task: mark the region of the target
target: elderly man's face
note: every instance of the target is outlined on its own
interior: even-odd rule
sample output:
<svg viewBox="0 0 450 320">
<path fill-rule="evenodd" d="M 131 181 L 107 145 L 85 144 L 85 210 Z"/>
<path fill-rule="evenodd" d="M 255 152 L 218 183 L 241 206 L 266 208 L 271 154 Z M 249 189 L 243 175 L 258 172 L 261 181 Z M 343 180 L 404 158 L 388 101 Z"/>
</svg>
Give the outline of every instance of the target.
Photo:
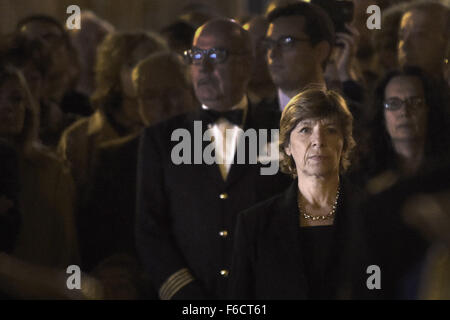
<svg viewBox="0 0 450 320">
<path fill-rule="evenodd" d="M 420 67 L 430 73 L 441 71 L 444 59 L 448 39 L 446 39 L 444 29 L 444 17 L 440 13 L 432 14 L 433 11 L 424 11 L 412 10 L 404 14 L 401 21 L 399 33 L 398 53 L 398 57 L 400 65 L 410 65 Z"/>
<path fill-rule="evenodd" d="M 192 64 L 190 70 L 193 84 L 196 95 L 200 102 L 212 109 L 223 111 L 229 109 L 238 103 L 242 99 L 246 92 L 251 70 L 249 61 L 251 53 L 245 51 L 246 49 L 240 46 L 238 42 L 225 32 L 219 32 L 216 30 L 209 30 L 205 28 L 199 35 L 195 37 L 193 44 L 193 49 L 209 50 L 215 48 L 225 49 L 228 53 L 226 61 L 215 63 L 205 56 L 201 62 L 197 64 Z"/>
<path fill-rule="evenodd" d="M 320 63 L 317 53 L 310 43 L 310 39 L 303 31 L 305 21 L 303 16 L 289 16 L 287 17 L 281 17 L 275 20 L 270 24 L 266 35 L 267 39 L 267 43 L 273 43 L 272 48 L 267 50 L 267 61 L 272 79 L 276 86 L 286 91 L 297 90 L 306 83 L 317 70 L 321 70 Z M 289 44 L 287 43 L 275 45 L 276 42 L 280 42 L 287 37 L 290 37 L 293 41 Z"/>
</svg>

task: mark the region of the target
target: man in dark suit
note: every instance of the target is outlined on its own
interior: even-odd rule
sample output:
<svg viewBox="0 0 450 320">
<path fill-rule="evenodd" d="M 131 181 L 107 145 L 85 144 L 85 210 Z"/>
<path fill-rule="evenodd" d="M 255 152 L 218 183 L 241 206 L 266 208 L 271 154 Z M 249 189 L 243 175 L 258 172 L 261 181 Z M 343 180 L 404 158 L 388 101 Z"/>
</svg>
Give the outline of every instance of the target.
<svg viewBox="0 0 450 320">
<path fill-rule="evenodd" d="M 18 164 L 18 157 L 13 147 L 0 141 L 0 214 L 0 252 L 3 251 L 9 253 L 13 250 L 20 225 L 20 215 L 17 202 L 20 190 Z"/>
<path fill-rule="evenodd" d="M 251 73 L 252 50 L 247 32 L 232 20 L 215 19 L 198 28 L 193 41 L 193 48 L 186 53 L 187 60 L 191 65 L 191 75 L 196 95 L 203 107 L 194 112 L 178 116 L 146 129 L 141 139 L 138 161 L 137 207 L 136 237 L 138 253 L 161 299 L 220 299 L 226 297 L 228 272 L 231 262 L 231 254 L 237 213 L 264 199 L 282 191 L 287 185 L 287 177 L 279 175 L 263 175 L 261 169 L 266 169 L 256 162 L 256 155 L 249 153 L 250 147 L 262 148 L 257 140 L 236 138 L 240 130 L 276 128 L 272 118 L 262 112 L 254 113 L 245 94 Z M 207 164 L 203 156 L 211 142 L 202 139 L 207 132 L 212 133 L 215 163 Z M 179 146 L 175 137 L 180 132 L 190 136 L 182 142 L 189 147 L 178 154 Z M 245 150 L 245 164 L 238 163 L 239 150 Z M 180 164 L 179 158 L 186 160 Z M 223 138 L 224 127 L 226 134 Z"/>
<path fill-rule="evenodd" d="M 308 85 L 315 85 L 326 87 L 324 75 L 324 67 L 331 53 L 334 43 L 334 28 L 331 20 L 322 9 L 309 3 L 300 2 L 278 7 L 271 11 L 267 17 L 269 24 L 264 43 L 266 50 L 266 57 L 271 77 L 278 91 L 277 99 L 270 101 L 264 101 L 258 107 L 269 109 L 280 117 L 283 110 L 289 101 L 293 97 Z"/>
<path fill-rule="evenodd" d="M 259 104 L 257 108 L 270 110 L 275 118 L 281 119 L 281 114 L 290 99 L 309 86 L 318 86 L 330 89 L 334 86 L 324 72 L 337 41 L 344 48 L 341 60 L 347 61 L 340 65 L 338 72 L 339 83 L 337 89 L 341 90 L 349 105 L 351 111 L 356 120 L 354 125 L 358 128 L 364 91 L 363 87 L 353 79 L 350 71 L 352 61 L 350 53 L 356 36 L 353 29 L 349 29 L 349 34 L 335 33 L 332 20 L 322 8 L 313 4 L 305 2 L 297 2 L 277 7 L 268 13 L 267 18 L 269 23 L 264 44 L 266 51 L 266 58 L 271 77 L 277 89 L 277 97 L 273 99 L 266 99 Z"/>
</svg>

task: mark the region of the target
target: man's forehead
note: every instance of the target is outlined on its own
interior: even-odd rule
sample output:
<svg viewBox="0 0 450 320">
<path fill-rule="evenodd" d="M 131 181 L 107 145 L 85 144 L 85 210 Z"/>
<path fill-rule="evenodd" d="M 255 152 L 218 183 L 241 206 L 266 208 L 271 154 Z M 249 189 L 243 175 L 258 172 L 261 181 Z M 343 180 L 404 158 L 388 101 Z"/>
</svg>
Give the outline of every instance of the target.
<svg viewBox="0 0 450 320">
<path fill-rule="evenodd" d="M 193 46 L 201 48 L 211 48 L 213 47 L 228 48 L 232 46 L 232 42 L 230 38 L 227 36 L 223 34 L 205 33 L 201 33 L 199 36 L 194 39 Z"/>
<path fill-rule="evenodd" d="M 47 22 L 41 21 L 31 21 L 22 27 L 21 30 L 23 32 L 29 32 L 38 35 L 53 34 L 62 35 L 62 33 L 59 29 L 59 28 L 52 24 Z"/>
<path fill-rule="evenodd" d="M 291 36 L 300 35 L 305 35 L 304 29 L 305 23 L 305 18 L 300 15 L 294 15 L 292 16 L 280 17 L 271 22 L 267 30 L 267 37 L 276 37 L 284 35 L 293 35 Z"/>
<path fill-rule="evenodd" d="M 236 33 L 231 30 L 227 30 L 209 29 L 204 29 L 199 32 L 196 35 L 193 42 L 193 46 L 204 49 L 211 48 L 222 48 L 234 50 L 238 50 L 242 45 L 243 40 Z"/>
<path fill-rule="evenodd" d="M 421 11 L 413 9 L 414 10 L 407 11 L 403 16 L 401 20 L 401 28 L 413 28 L 428 29 L 436 27 L 441 29 L 442 25 L 440 21 L 442 16 L 443 15 L 433 10 L 423 10 Z"/>
</svg>

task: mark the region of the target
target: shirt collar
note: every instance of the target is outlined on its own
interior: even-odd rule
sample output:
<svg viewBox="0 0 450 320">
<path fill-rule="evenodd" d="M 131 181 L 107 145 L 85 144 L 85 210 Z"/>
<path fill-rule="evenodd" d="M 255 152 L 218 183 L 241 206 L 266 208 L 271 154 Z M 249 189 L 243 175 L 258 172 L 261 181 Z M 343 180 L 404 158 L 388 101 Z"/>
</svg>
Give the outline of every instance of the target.
<svg viewBox="0 0 450 320">
<path fill-rule="evenodd" d="M 234 105 L 230 110 L 234 110 L 241 109 L 246 110 L 248 107 L 248 99 L 246 95 L 245 94 L 238 104 Z M 202 105 L 202 109 L 206 109 L 206 110 L 210 109 L 209 107 L 203 104 Z"/>
<path fill-rule="evenodd" d="M 290 97 L 280 89 L 278 89 L 278 98 L 280 110 L 283 111 L 284 109 L 291 99 L 291 97 Z"/>
<path fill-rule="evenodd" d="M 243 116 L 242 127 L 246 121 L 248 112 L 248 109 L 249 103 L 247 95 L 244 95 L 240 102 L 232 107 L 230 110 L 237 110 L 242 109 L 243 111 Z M 209 107 L 203 104 L 202 105 L 202 109 L 206 110 L 210 109 Z"/>
</svg>

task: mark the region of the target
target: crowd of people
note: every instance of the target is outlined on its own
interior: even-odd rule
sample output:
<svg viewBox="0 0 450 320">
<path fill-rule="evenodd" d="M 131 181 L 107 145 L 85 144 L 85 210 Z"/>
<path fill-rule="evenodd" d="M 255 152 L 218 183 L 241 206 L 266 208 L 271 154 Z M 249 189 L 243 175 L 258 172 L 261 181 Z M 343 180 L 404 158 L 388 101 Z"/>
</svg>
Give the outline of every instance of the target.
<svg viewBox="0 0 450 320">
<path fill-rule="evenodd" d="M 229 18 L 205 5 L 188 5 L 174 22 L 157 31 L 121 31 L 89 10 L 81 13 L 81 29 L 68 30 L 54 17 L 34 14 L 19 21 L 13 33 L 0 35 L 0 299 L 180 299 L 184 300 L 249 299 L 450 299 L 450 188 L 447 177 L 450 170 L 450 3 L 445 0 L 421 1 L 353 0 L 353 19 L 342 22 L 318 1 L 281 0 L 270 2 L 265 13 Z M 366 29 L 367 6 L 376 3 L 382 8 L 381 29 Z M 81 266 L 81 290 L 68 289 L 66 268 L 73 265 Z M 377 266 L 380 285 L 369 286 L 370 267 Z M 279 172 L 263 175 L 265 166 L 276 161 Z M 259 157 L 275 144 L 277 153 Z M 216 161 L 207 162 L 207 153 Z"/>
</svg>

